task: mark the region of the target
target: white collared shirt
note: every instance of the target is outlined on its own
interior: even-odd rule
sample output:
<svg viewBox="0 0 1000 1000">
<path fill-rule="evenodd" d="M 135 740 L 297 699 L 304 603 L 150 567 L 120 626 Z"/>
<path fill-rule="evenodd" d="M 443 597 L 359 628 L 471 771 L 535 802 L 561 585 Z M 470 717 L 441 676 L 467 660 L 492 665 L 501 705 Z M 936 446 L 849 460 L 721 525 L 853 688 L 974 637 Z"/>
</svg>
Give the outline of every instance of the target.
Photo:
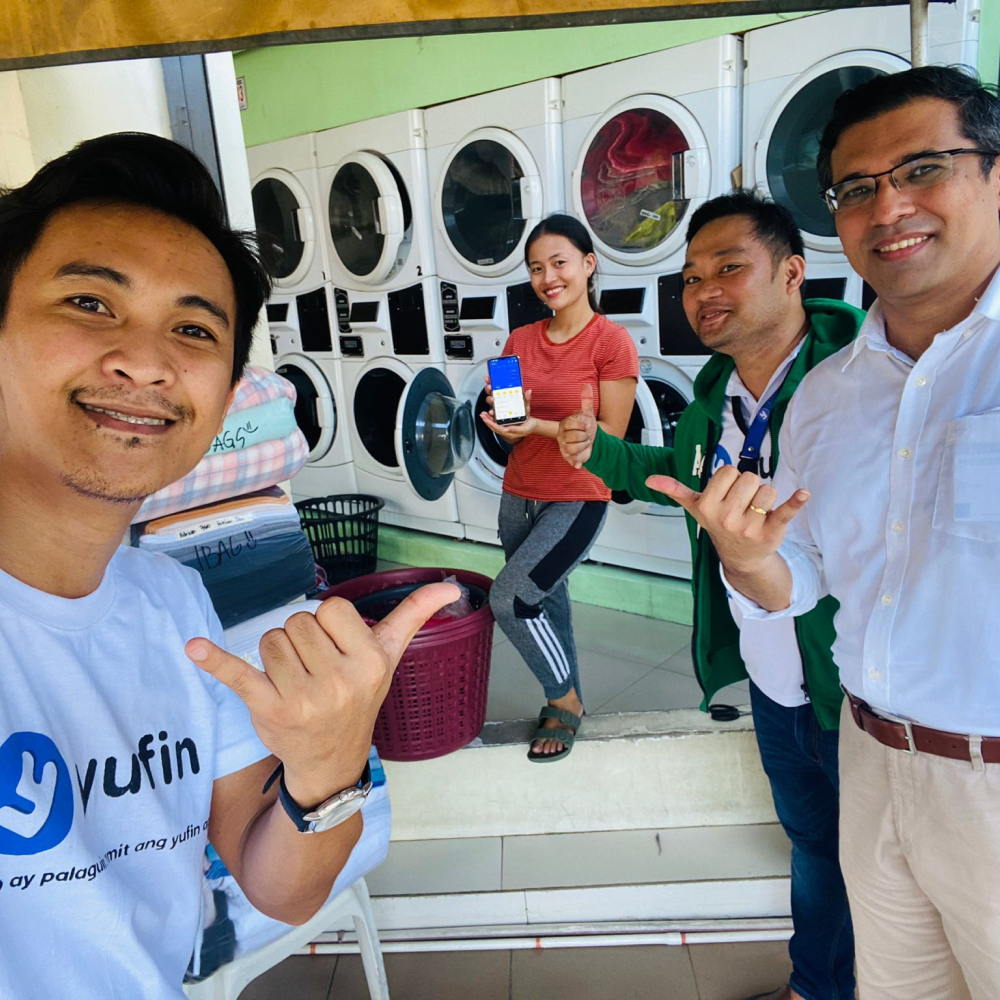
<svg viewBox="0 0 1000 1000">
<path fill-rule="evenodd" d="M 874 304 L 855 342 L 812 370 L 800 385 L 790 405 L 780 435 L 781 460 L 774 485 L 782 498 L 801 486 L 812 493 L 808 503 L 791 524 L 781 551 L 793 574 L 791 607 L 771 615 L 739 594 L 743 615 L 764 620 L 805 613 L 827 592 L 840 601 L 833 651 L 844 687 L 878 710 L 953 732 L 1000 736 L 1000 644 L 996 641 L 1000 607 L 1000 297 L 999 271 L 969 317 L 938 336 L 916 362 L 888 345 L 881 306 Z"/>
<path fill-rule="evenodd" d="M 744 617 L 739 606 L 729 595 L 729 608 L 740 631 L 740 653 L 750 677 L 765 695 L 780 705 L 791 708 L 806 704 L 802 661 L 792 617 L 763 621 Z M 775 372 L 759 399 L 755 398 L 734 368 L 727 385 L 726 394 L 729 399 L 739 399 L 745 427 L 750 427 L 762 406 L 781 385 L 802 347 L 801 339 Z M 713 474 L 721 465 L 737 464 L 746 436 L 737 423 L 731 405 L 725 405 L 722 414 L 722 432 L 713 457 Z M 771 435 L 769 430 L 760 445 L 761 479 L 770 483 L 774 471 L 771 456 Z"/>
</svg>

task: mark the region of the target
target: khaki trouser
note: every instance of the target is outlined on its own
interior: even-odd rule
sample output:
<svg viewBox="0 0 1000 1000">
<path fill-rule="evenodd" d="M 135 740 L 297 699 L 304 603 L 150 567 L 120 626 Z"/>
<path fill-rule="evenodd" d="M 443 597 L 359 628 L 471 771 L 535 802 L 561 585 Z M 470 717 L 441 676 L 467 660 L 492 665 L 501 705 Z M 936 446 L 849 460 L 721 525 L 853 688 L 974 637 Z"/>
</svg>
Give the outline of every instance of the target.
<svg viewBox="0 0 1000 1000">
<path fill-rule="evenodd" d="M 1000 764 L 976 765 L 925 754 L 911 754 L 886 748 L 856 727 L 845 699 L 841 720 L 840 759 L 840 856 L 855 928 L 860 1000 L 998 1000 L 1000 996 Z"/>
</svg>

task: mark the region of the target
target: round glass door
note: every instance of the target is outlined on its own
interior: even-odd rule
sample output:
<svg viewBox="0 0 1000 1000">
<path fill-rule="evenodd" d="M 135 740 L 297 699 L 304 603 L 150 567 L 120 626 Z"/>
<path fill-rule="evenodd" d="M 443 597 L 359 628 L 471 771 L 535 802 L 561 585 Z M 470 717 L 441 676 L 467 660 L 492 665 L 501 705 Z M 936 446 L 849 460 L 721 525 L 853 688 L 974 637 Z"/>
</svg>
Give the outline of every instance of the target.
<svg viewBox="0 0 1000 1000">
<path fill-rule="evenodd" d="M 353 405 L 355 427 L 362 443 L 368 454 L 384 467 L 399 468 L 395 444 L 395 423 L 398 404 L 404 393 L 407 384 L 403 377 L 387 368 L 376 367 L 362 376 L 356 387 Z"/>
<path fill-rule="evenodd" d="M 275 177 L 265 177 L 256 183 L 252 190 L 252 202 L 255 221 L 262 247 L 265 252 L 265 263 L 272 277 L 279 282 L 292 276 L 302 263 L 305 252 L 305 240 L 299 228 L 299 209 L 303 207 L 289 185 Z"/>
<path fill-rule="evenodd" d="M 531 204 L 524 204 L 524 182 L 533 178 L 532 167 L 516 154 L 513 142 L 484 135 L 466 142 L 452 154 L 442 178 L 440 197 L 441 220 L 447 238 L 461 260 L 477 273 L 494 273 L 519 252 L 528 222 L 534 210 Z M 483 130 L 494 134 L 500 130 Z"/>
<path fill-rule="evenodd" d="M 649 253 L 668 240 L 680 224 L 688 207 L 684 194 L 684 155 L 691 147 L 680 126 L 666 112 L 648 107 L 635 107 L 620 111 L 600 126 L 586 150 L 580 167 L 579 192 L 583 212 L 594 235 L 609 249 L 625 256 Z"/>
<path fill-rule="evenodd" d="M 387 160 L 372 153 L 358 152 L 347 158 L 337 167 L 331 182 L 328 200 L 328 222 L 334 260 L 351 275 L 370 283 L 382 281 L 391 276 L 399 263 L 399 248 L 411 233 L 412 211 L 404 183 L 398 173 Z"/>
<path fill-rule="evenodd" d="M 415 425 L 416 435 L 427 469 L 435 478 L 452 473 L 467 464 L 473 453 L 475 438 L 474 424 L 468 404 L 461 404 L 455 398 L 439 392 L 430 392 L 424 397 L 418 408 Z"/>
<path fill-rule="evenodd" d="M 405 466 L 406 480 L 418 497 L 427 500 L 436 500 L 443 496 L 451 484 L 456 470 L 465 466 L 472 457 L 476 438 L 471 404 L 458 400 L 449 381 L 439 369 L 424 368 L 416 373 L 406 388 L 398 407 L 395 432 L 396 450 Z"/>
<path fill-rule="evenodd" d="M 678 388 L 666 381 L 656 377 L 646 377 L 645 381 L 654 400 L 658 413 L 663 436 L 662 446 L 666 448 L 673 448 L 675 431 L 680 415 L 687 406 L 689 401 Z"/>
<path fill-rule="evenodd" d="M 635 444 L 647 444 L 659 447 L 663 441 L 660 429 L 660 412 L 644 378 L 640 377 L 636 387 L 636 395 L 631 414 L 624 437 L 624 441 Z M 637 501 L 631 494 L 624 490 L 613 490 L 611 499 L 623 513 L 632 514 L 640 513 L 648 508 L 649 504 L 645 501 Z"/>
<path fill-rule="evenodd" d="M 476 436 L 480 447 L 488 459 L 502 470 L 506 468 L 511 450 L 513 446 L 495 434 L 482 420 L 476 419 L 474 423 Z M 489 406 L 486 399 L 487 395 L 485 388 L 480 392 L 474 406 L 474 414 L 479 414 L 488 410 Z"/>
<path fill-rule="evenodd" d="M 822 199 L 816 165 L 821 135 L 832 114 L 834 102 L 845 92 L 884 72 L 871 66 L 853 65 L 833 69 L 816 77 L 794 94 L 781 111 L 776 121 L 767 146 L 765 170 L 768 188 L 774 201 L 790 209 L 801 231 L 820 237 L 835 240 L 837 236 L 833 218 Z"/>
<path fill-rule="evenodd" d="M 290 382 L 296 390 L 296 399 L 293 411 L 296 423 L 305 438 L 310 450 L 307 459 L 309 463 L 319 460 L 329 452 L 337 432 L 337 420 L 336 403 L 325 379 L 317 367 L 308 358 L 297 358 L 281 360 L 275 372 Z"/>
</svg>

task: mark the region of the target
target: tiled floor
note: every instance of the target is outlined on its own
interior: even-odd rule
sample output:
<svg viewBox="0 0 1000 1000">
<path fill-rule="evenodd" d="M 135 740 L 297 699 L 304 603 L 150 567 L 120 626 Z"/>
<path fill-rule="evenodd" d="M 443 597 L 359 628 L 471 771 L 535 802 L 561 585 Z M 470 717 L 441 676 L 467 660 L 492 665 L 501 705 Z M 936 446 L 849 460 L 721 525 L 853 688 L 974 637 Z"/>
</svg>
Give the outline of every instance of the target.
<svg viewBox="0 0 1000 1000">
<path fill-rule="evenodd" d="M 589 714 L 602 713 L 697 708 L 702 701 L 702 689 L 694 676 L 690 653 L 691 627 L 589 605 L 573 603 L 574 627 L 584 699 Z M 516 649 L 499 628 L 495 629 L 487 721 L 532 717 L 542 701 L 540 686 Z M 740 705 L 749 703 L 748 685 L 744 682 L 721 691 L 714 700 Z"/>
<path fill-rule="evenodd" d="M 399 841 L 390 842 L 387 860 L 366 878 L 372 896 L 428 895 L 592 886 L 634 886 L 646 883 L 689 882 L 718 879 L 787 877 L 790 867 L 789 842 L 778 823 L 745 826 L 735 825 L 653 830 L 617 830 L 554 834 Z"/>
<path fill-rule="evenodd" d="M 543 950 L 452 952 L 385 955 L 391 1000 L 738 1000 L 777 987 L 787 980 L 789 965 L 784 941 L 758 944 L 734 944 L 551 949 Z M 292 957 L 254 982 L 242 994 L 240 1000 L 369 1000 L 359 958 L 352 956 Z"/>
</svg>

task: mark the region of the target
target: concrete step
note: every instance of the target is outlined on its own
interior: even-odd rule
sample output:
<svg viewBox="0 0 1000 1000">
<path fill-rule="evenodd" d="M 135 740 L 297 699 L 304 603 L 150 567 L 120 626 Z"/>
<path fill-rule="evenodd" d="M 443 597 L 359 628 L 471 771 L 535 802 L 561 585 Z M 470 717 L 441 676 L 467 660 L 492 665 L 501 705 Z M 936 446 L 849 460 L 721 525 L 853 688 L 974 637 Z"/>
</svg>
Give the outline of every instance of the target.
<svg viewBox="0 0 1000 1000">
<path fill-rule="evenodd" d="M 748 707 L 736 722 L 722 723 L 697 710 L 628 713 L 588 716 L 570 757 L 543 766 L 525 760 L 535 720 L 489 723 L 471 746 L 432 761 L 385 763 L 393 809 L 393 841 L 542 835 L 600 831 L 649 830 L 767 824 L 776 820 L 767 779 L 762 771 Z"/>
</svg>

